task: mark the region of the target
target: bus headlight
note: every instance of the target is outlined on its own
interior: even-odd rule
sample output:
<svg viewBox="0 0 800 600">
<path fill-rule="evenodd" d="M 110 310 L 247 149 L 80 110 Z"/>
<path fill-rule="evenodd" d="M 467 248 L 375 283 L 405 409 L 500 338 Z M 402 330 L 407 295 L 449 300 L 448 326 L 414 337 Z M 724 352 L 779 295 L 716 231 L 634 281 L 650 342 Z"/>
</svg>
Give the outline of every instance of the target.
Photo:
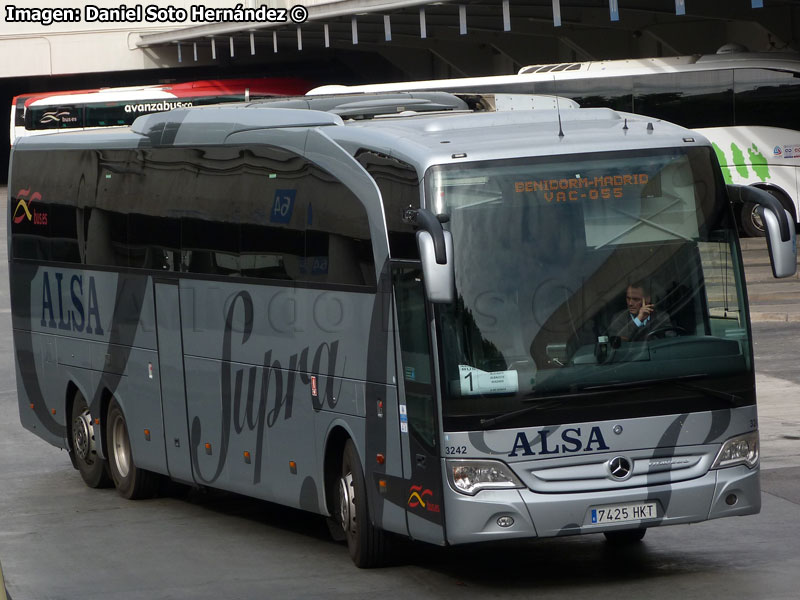
<svg viewBox="0 0 800 600">
<path fill-rule="evenodd" d="M 729 467 L 744 464 L 753 469 L 758 464 L 759 458 L 759 439 L 758 430 L 750 433 L 734 437 L 728 440 L 724 443 L 710 469 L 715 469 Z"/>
<path fill-rule="evenodd" d="M 452 488 L 462 494 L 473 495 L 484 489 L 501 489 L 520 488 L 525 487 L 506 464 L 500 461 L 486 460 L 450 459 L 446 461 L 448 479 Z"/>
</svg>

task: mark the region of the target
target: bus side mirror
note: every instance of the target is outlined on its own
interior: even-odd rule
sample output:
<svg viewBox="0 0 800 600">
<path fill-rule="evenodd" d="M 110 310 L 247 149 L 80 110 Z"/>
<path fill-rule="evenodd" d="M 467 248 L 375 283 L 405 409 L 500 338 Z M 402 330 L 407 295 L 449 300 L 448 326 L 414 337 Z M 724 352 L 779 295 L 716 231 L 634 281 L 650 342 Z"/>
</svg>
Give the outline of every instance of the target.
<svg viewBox="0 0 800 600">
<path fill-rule="evenodd" d="M 412 223 L 419 229 L 416 236 L 423 272 L 426 295 L 430 302 L 439 303 L 451 303 L 455 301 L 455 293 L 452 234 L 444 230 L 439 220 L 427 209 L 407 210 L 405 220 Z"/>
<path fill-rule="evenodd" d="M 785 220 L 790 222 L 789 231 L 789 239 L 783 239 L 781 234 L 782 228 L 778 214 L 772 209 L 765 206 L 758 206 L 757 210 L 765 225 L 767 244 L 774 278 L 783 278 L 793 276 L 796 271 L 797 261 L 796 234 L 794 225 L 791 221 L 791 216 L 782 206 L 778 209 Z"/>
<path fill-rule="evenodd" d="M 765 228 L 768 250 L 774 278 L 783 278 L 795 275 L 797 263 L 797 255 L 795 225 L 791 216 L 783 207 L 780 202 L 766 191 L 751 186 L 727 185 L 731 199 L 758 204 L 757 209 Z"/>
</svg>

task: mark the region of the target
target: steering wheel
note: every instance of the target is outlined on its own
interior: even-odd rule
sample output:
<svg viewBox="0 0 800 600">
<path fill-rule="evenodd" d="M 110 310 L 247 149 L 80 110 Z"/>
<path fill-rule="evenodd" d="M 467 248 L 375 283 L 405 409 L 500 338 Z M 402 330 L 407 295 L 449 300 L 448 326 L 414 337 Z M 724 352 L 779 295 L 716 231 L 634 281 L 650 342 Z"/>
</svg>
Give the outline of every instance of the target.
<svg viewBox="0 0 800 600">
<path fill-rule="evenodd" d="M 662 338 L 667 337 L 663 334 L 669 331 L 673 331 L 677 335 L 683 335 L 687 333 L 686 329 L 680 326 L 676 325 L 669 325 L 667 326 L 660 327 L 649 332 L 645 336 L 645 341 L 649 340 L 650 338 L 658 335 Z"/>
</svg>

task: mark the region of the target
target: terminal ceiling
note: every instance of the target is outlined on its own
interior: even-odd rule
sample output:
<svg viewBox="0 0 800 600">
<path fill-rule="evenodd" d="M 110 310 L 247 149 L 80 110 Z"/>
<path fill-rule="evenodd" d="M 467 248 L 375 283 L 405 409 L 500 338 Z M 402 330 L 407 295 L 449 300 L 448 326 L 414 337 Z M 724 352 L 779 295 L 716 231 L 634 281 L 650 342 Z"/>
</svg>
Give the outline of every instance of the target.
<svg viewBox="0 0 800 600">
<path fill-rule="evenodd" d="M 513 73 L 524 65 L 556 62 L 712 53 L 726 44 L 740 44 L 753 51 L 800 51 L 800 0 L 561 0 L 480 0 L 457 2 L 410 0 L 348 0 L 308 6 L 308 19 L 304 24 L 220 23 L 176 29 L 142 36 L 139 46 L 171 62 L 178 56 L 181 65 L 267 65 L 343 57 L 357 71 L 360 59 L 379 60 L 396 70 L 388 79 L 402 75 L 413 79 Z"/>
</svg>

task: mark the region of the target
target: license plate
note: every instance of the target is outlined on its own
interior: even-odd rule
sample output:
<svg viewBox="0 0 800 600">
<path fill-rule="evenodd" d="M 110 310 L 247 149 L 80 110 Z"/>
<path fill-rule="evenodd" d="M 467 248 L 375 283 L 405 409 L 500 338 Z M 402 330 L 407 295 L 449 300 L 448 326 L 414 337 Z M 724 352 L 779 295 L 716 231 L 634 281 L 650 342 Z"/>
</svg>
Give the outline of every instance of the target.
<svg viewBox="0 0 800 600">
<path fill-rule="evenodd" d="M 649 519 L 657 517 L 657 504 L 654 502 L 642 502 L 616 505 L 609 505 L 591 509 L 591 524 L 613 523 Z"/>
</svg>

